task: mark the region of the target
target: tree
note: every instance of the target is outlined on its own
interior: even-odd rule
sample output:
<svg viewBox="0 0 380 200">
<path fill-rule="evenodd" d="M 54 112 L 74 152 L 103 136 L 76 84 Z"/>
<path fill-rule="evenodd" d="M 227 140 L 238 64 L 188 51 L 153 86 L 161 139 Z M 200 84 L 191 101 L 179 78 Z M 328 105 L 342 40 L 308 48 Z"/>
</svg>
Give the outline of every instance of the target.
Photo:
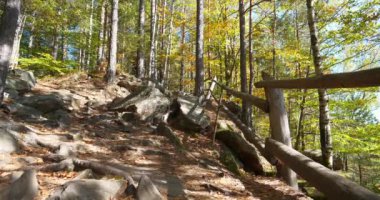
<svg viewBox="0 0 380 200">
<path fill-rule="evenodd" d="M 319 119 L 320 139 L 322 155 L 323 162 L 326 167 L 332 168 L 333 155 L 332 148 L 332 142 L 330 126 L 330 119 L 329 114 L 328 99 L 326 89 L 318 89 L 319 101 Z M 316 75 L 319 76 L 323 75 L 321 64 L 322 63 L 320 53 L 318 39 L 317 31 L 315 21 L 315 15 L 314 4 L 313 0 L 307 0 L 307 16 L 310 34 L 310 40 L 314 66 Z"/>
<path fill-rule="evenodd" d="M 197 0 L 197 10 L 196 31 L 196 67 L 195 82 L 194 95 L 198 96 L 202 95 L 204 88 L 204 36 L 204 0 Z"/>
<path fill-rule="evenodd" d="M 104 41 L 106 37 L 105 33 L 106 33 L 105 29 L 106 25 L 106 21 L 107 15 L 106 17 L 107 4 L 107 0 L 102 0 L 101 7 L 100 19 L 99 36 L 98 34 L 99 42 L 98 48 L 97 63 L 98 68 L 101 64 L 101 63 L 105 58 L 105 43 Z"/>
<path fill-rule="evenodd" d="M 149 77 L 155 80 L 157 78 L 156 59 L 156 55 L 157 41 L 156 37 L 157 27 L 157 4 L 156 0 L 151 0 L 151 22 L 150 47 L 150 60 L 148 70 L 148 77 Z"/>
<path fill-rule="evenodd" d="M 247 90 L 247 81 L 246 52 L 245 31 L 245 17 L 244 0 L 239 0 L 239 19 L 240 39 L 240 80 L 241 92 L 245 93 L 249 92 Z M 250 123 L 251 125 L 249 114 L 249 107 L 250 105 L 244 99 L 242 102 L 242 113 L 241 117 L 243 122 L 244 123 L 249 126 L 251 126 Z"/>
<path fill-rule="evenodd" d="M 137 53 L 137 64 L 136 75 L 138 78 L 142 78 L 144 75 L 145 68 L 144 64 L 145 60 L 144 51 L 144 37 L 145 33 L 144 29 L 145 21 L 145 0 L 139 0 L 139 14 L 138 27 L 139 41 Z"/>
<path fill-rule="evenodd" d="M 118 21 L 118 0 L 113 0 L 112 3 L 112 15 L 111 34 L 110 45 L 109 60 L 109 64 L 106 76 L 105 78 L 107 83 L 109 84 L 114 82 L 116 74 L 117 62 L 117 49 Z"/>
<path fill-rule="evenodd" d="M 3 102 L 6 79 L 10 63 L 12 52 L 15 37 L 16 33 L 16 30 L 19 25 L 18 25 L 21 8 L 21 0 L 7 0 L 5 6 L 4 12 L 1 19 L 0 30 L 0 103 Z"/>
</svg>

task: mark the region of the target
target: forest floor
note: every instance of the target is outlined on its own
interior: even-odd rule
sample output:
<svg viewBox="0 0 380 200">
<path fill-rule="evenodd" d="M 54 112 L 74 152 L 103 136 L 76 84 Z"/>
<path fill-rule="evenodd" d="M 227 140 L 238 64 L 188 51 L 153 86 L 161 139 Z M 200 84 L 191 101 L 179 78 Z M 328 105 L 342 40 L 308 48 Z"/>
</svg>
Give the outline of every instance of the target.
<svg viewBox="0 0 380 200">
<path fill-rule="evenodd" d="M 265 199 L 269 200 L 298 199 L 311 199 L 302 193 L 293 189 L 280 180 L 274 177 L 255 176 L 248 173 L 238 176 L 228 171 L 219 160 L 220 148 L 219 144 L 213 145 L 210 137 L 201 134 L 189 135 L 178 130 L 174 131 L 184 145 L 185 149 L 179 149 L 165 137 L 156 133 L 151 125 L 140 121 L 132 123 L 127 127 L 119 125 L 117 113 L 106 109 L 105 104 L 93 106 L 88 105 L 70 112 L 70 125 L 57 127 L 39 123 L 25 121 L 2 113 L 0 118 L 7 118 L 28 128 L 40 136 L 50 136 L 45 141 L 52 144 L 57 143 L 75 144 L 82 149 L 75 154 L 78 159 L 98 161 L 129 172 L 136 182 L 142 174 L 148 175 L 153 181 L 163 196 L 168 199 Z M 60 90 L 66 90 L 89 99 L 103 99 L 102 103 L 110 103 L 112 95 L 108 95 L 101 81 L 95 79 L 89 80 L 85 76 L 73 78 L 69 76 L 63 78 L 40 81 L 31 93 L 40 94 L 48 94 L 55 93 Z M 50 163 L 41 159 L 52 151 L 48 148 L 36 146 L 27 146 L 21 151 L 8 155 L 4 154 L 0 160 L 0 187 L 6 186 L 10 181 L 13 172 L 28 166 L 43 166 Z M 44 199 L 59 186 L 74 178 L 79 173 L 74 171 L 62 171 L 60 172 L 38 172 L 39 192 L 36 199 Z M 210 118 L 214 121 L 213 107 L 211 106 L 208 111 Z M 74 135 L 77 140 L 64 139 L 68 135 Z M 120 179 L 120 177 L 106 175 L 107 179 Z M 128 199 L 132 197 L 123 197 L 120 199 Z"/>
</svg>

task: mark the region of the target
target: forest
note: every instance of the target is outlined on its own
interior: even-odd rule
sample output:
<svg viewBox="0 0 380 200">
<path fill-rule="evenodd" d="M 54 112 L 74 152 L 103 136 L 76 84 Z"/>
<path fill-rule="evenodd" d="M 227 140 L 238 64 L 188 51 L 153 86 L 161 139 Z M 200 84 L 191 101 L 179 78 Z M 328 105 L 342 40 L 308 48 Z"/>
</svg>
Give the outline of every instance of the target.
<svg viewBox="0 0 380 200">
<path fill-rule="evenodd" d="M 149 135 L 153 130 L 165 136 L 174 146 L 175 156 L 185 155 L 179 163 L 193 162 L 202 163 L 208 154 L 223 154 L 223 150 L 230 152 L 234 164 L 223 163 L 223 158 L 213 162 L 222 162 L 236 180 L 248 180 L 260 176 L 280 179 L 305 196 L 286 195 L 291 199 L 335 197 L 318 184 L 328 184 L 305 176 L 306 171 L 288 163 L 292 154 L 301 159 L 304 155 L 325 167 L 329 176 L 330 171 L 349 181 L 348 189 L 355 193 L 363 192 L 362 199 L 380 198 L 380 55 L 380 0 L 337 0 L 333 1 L 301 0 L 115 0 L 0 0 L 0 100 L 2 113 L 0 119 L 0 155 L 7 151 L 7 133 L 11 134 L 23 148 L 22 153 L 10 154 L 10 160 L 20 156 L 39 155 L 44 162 L 17 166 L 13 163 L 3 165 L 0 161 L 0 199 L 19 199 L 2 192 L 1 188 L 13 184 L 5 184 L 13 171 L 29 168 L 38 169 L 38 180 L 51 172 L 68 171 L 62 176 L 75 177 L 78 168 L 104 171 L 126 178 L 125 195 L 136 179 L 134 172 L 123 173 L 118 169 L 97 166 L 92 159 L 86 160 L 85 153 L 75 152 L 76 157 L 61 155 L 62 145 L 53 146 L 54 140 L 44 140 L 45 134 L 32 135 L 37 144 L 31 145 L 24 140 L 25 136 L 15 136 L 9 127 L 11 122 L 23 124 L 29 129 L 57 133 L 59 137 L 81 131 L 85 134 L 79 142 L 94 145 L 102 143 L 101 148 L 118 146 L 124 141 L 122 150 L 110 150 L 116 152 L 143 151 L 126 136 L 102 136 L 107 133 L 117 134 L 114 126 L 126 128 L 135 134 Z M 216 183 L 200 184 L 210 195 L 199 196 L 190 192 L 191 182 L 181 178 L 185 192 L 179 199 L 246 199 L 245 192 L 226 189 Z M 137 199 L 170 199 L 170 187 L 163 192 L 152 174 L 147 181 L 143 175 L 139 183 L 154 181 L 151 197 L 135 187 Z M 66 106 L 66 98 L 60 96 L 62 103 L 58 103 L 50 95 L 57 94 L 78 96 L 78 109 Z M 52 186 L 42 186 L 36 199 L 46 198 Z M 67 162 L 56 169 L 57 158 L 61 164 L 70 159 L 76 170 L 66 170 Z M 120 194 L 120 189 L 112 199 L 130 199 Z M 289 152 L 289 157 L 282 157 L 274 150 Z M 106 156 L 131 164 L 117 155 Z M 55 157 L 44 158 L 53 148 Z M 291 178 L 294 170 L 298 176 L 298 181 Z M 25 81 L 24 76 L 33 77 L 31 83 Z M 52 128 L 50 121 L 58 122 L 57 128 Z M 260 199 L 282 199 L 274 196 L 265 198 L 256 196 Z M 59 120 L 71 118 L 69 125 Z M 246 185 L 244 191 L 256 192 Z M 180 167 L 169 166 L 173 173 Z M 46 111 L 57 104 L 62 107 Z M 99 158 L 97 165 L 108 160 Z M 320 191 L 306 189 L 311 185 Z M 170 159 L 165 153 L 160 160 Z M 270 161 L 274 155 L 277 164 Z M 106 132 L 98 136 L 96 131 Z M 85 131 L 96 132 L 93 136 Z M 68 195 L 60 199 L 71 199 Z M 198 173 L 190 170 L 186 173 Z"/>
</svg>

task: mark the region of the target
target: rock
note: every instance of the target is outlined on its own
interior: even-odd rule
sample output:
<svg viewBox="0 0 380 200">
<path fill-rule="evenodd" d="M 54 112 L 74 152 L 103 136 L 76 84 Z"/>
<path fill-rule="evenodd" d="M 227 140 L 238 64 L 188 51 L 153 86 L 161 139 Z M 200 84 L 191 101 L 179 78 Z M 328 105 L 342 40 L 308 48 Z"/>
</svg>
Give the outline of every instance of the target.
<svg viewBox="0 0 380 200">
<path fill-rule="evenodd" d="M 55 90 L 53 94 L 59 97 L 62 99 L 68 110 L 80 110 L 80 109 L 85 107 L 85 106 L 88 101 L 88 97 L 86 97 L 76 94 L 72 91 L 64 89 L 58 89 L 60 90 Z"/>
<path fill-rule="evenodd" d="M 10 113 L 15 116 L 22 119 L 29 120 L 41 120 L 41 117 L 42 113 L 38 110 L 32 107 L 23 105 L 24 104 L 16 103 L 16 102 L 10 105 L 9 104 Z"/>
<path fill-rule="evenodd" d="M 19 150 L 19 145 L 17 139 L 5 129 L 1 128 L 0 129 L 0 153 L 10 153 L 15 152 Z"/>
<path fill-rule="evenodd" d="M 55 199 L 64 200 L 72 200 L 76 199 L 87 200 L 105 200 L 114 199 L 114 198 L 125 183 L 125 181 L 117 180 L 105 180 L 85 179 L 76 180 L 70 181 L 66 183 L 52 193 L 46 200 L 57 200 Z"/>
<path fill-rule="evenodd" d="M 15 70 L 11 70 L 8 74 L 6 82 L 6 89 L 7 91 L 14 90 L 22 94 L 28 92 L 30 92 L 35 85 L 36 84 L 36 80 L 32 72 L 20 70 L 21 69 L 13 69 Z"/>
<path fill-rule="evenodd" d="M 197 102 L 197 98 L 189 96 L 183 96 L 177 98 L 172 102 L 168 119 L 168 123 L 173 126 L 185 131 L 200 132 L 205 130 L 210 127 L 210 121 L 203 108 Z"/>
<path fill-rule="evenodd" d="M 223 100 L 222 103 L 224 105 L 234 114 L 238 116 L 241 116 L 241 107 L 236 103 L 232 101 L 227 101 Z"/>
<path fill-rule="evenodd" d="M 136 196 L 138 200 L 159 200 L 163 199 L 160 193 L 156 187 L 153 183 L 148 176 L 144 175 L 140 178 L 138 185 L 136 193 Z"/>
<path fill-rule="evenodd" d="M 44 114 L 58 110 L 63 109 L 65 109 L 64 103 L 62 99 L 56 95 L 35 95 L 33 96 L 25 97 L 20 100 L 20 103 L 27 106 L 32 107 L 38 110 Z"/>
<path fill-rule="evenodd" d="M 116 84 L 121 87 L 126 88 L 129 92 L 134 93 L 140 90 L 143 86 L 144 88 L 143 83 L 140 79 L 135 79 L 137 78 L 133 79 L 128 78 L 126 79 L 121 81 Z"/>
<path fill-rule="evenodd" d="M 33 200 L 36 196 L 38 192 L 38 183 L 36 173 L 36 171 L 32 170 L 27 170 L 15 181 L 8 187 L 3 190 L 4 191 L 0 191 L 0 199 L 15 200 Z"/>
<path fill-rule="evenodd" d="M 168 112 L 170 104 L 169 98 L 165 95 L 158 89 L 150 86 L 146 86 L 139 91 L 131 94 L 122 100 L 114 101 L 108 105 L 108 110 L 119 111 L 125 111 L 132 112 L 137 114 L 141 120 L 146 121 L 152 120 L 156 117 L 162 117 Z"/>
<path fill-rule="evenodd" d="M 72 120 L 70 115 L 67 111 L 63 110 L 60 109 L 53 112 L 49 113 L 45 115 L 48 119 L 57 121 L 60 126 L 63 127 L 68 127 L 70 125 Z"/>
</svg>

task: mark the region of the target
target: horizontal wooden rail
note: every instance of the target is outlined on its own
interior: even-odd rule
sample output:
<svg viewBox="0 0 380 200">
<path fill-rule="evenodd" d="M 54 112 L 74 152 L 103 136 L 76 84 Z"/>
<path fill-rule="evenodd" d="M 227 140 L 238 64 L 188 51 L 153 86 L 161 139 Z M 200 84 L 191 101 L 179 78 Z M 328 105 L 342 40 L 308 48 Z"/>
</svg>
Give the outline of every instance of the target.
<svg viewBox="0 0 380 200">
<path fill-rule="evenodd" d="M 242 123 L 238 117 L 229 110 L 226 106 L 222 103 L 218 105 L 222 110 L 225 114 L 226 113 L 229 118 L 243 133 L 247 140 L 253 144 L 258 150 L 263 157 L 270 163 L 273 165 L 277 164 L 277 160 L 268 152 L 266 150 L 264 144 L 264 140 L 253 132 L 252 130 L 243 123 Z M 212 96 L 218 104 L 219 100 L 212 94 Z"/>
<path fill-rule="evenodd" d="M 279 160 L 283 163 L 288 166 L 307 181 L 313 186 L 323 193 L 330 199 L 358 200 L 380 200 L 380 196 L 357 184 L 349 180 L 344 178 L 331 170 L 305 156 L 297 151 L 283 144 L 272 139 L 267 139 L 266 144 L 266 150 L 271 153 Z"/>
<path fill-rule="evenodd" d="M 245 93 L 239 92 L 229 88 L 226 86 L 220 83 L 215 81 L 218 86 L 225 90 L 229 93 L 236 97 L 240 98 L 247 101 L 248 102 L 257 107 L 266 113 L 270 112 L 269 111 L 269 106 L 267 101 L 258 97 Z"/>
<path fill-rule="evenodd" d="M 373 69 L 365 70 L 355 72 L 341 73 L 325 75 L 318 77 L 307 78 L 288 80 L 268 80 L 255 83 L 255 87 L 259 88 L 267 87 L 272 88 L 297 89 L 302 89 L 333 88 L 352 88 L 367 87 L 380 86 L 380 68 Z"/>
</svg>

